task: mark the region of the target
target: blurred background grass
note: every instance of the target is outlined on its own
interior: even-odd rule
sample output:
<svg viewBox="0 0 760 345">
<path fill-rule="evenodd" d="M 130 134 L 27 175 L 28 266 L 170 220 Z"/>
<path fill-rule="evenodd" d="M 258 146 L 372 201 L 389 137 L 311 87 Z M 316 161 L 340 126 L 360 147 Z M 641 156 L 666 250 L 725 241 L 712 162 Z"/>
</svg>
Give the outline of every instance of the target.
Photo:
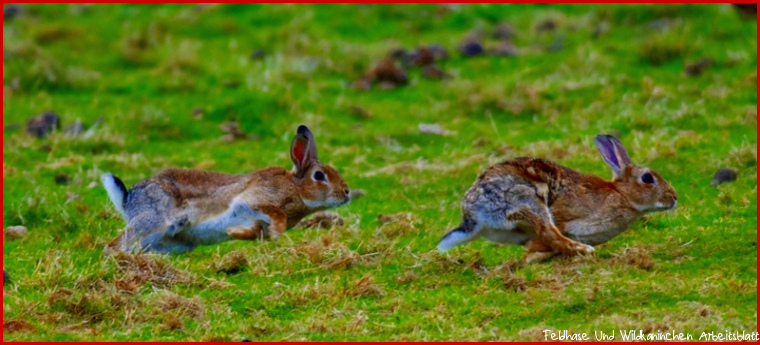
<svg viewBox="0 0 760 345">
<path fill-rule="evenodd" d="M 539 340 L 544 328 L 590 332 L 599 327 L 694 331 L 756 327 L 757 197 L 756 185 L 757 21 L 743 19 L 729 4 L 593 5 L 554 4 L 388 5 L 177 5 L 5 4 L 3 24 L 3 226 L 24 225 L 31 233 L 22 240 L 3 240 L 3 259 L 15 283 L 4 294 L 4 338 L 12 340 L 236 340 L 245 337 L 267 340 Z M 297 125 L 304 123 L 315 133 L 322 160 L 337 167 L 351 187 L 365 189 L 369 195 L 337 211 L 349 220 L 346 226 L 331 230 L 294 230 L 280 243 L 228 243 L 150 262 L 190 278 L 169 284 L 130 279 L 141 269 L 102 256 L 101 249 L 124 226 L 97 181 L 100 172 L 111 171 L 130 185 L 169 167 L 200 168 L 239 174 L 271 165 L 290 167 L 287 148 Z M 439 238 L 459 222 L 459 199 L 480 171 L 492 164 L 514 156 L 541 156 L 588 173 L 610 175 L 593 147 L 592 136 L 599 132 L 618 133 L 637 163 L 657 169 L 679 191 L 679 210 L 647 217 L 625 234 L 600 247 L 596 257 L 514 268 L 523 250 L 479 241 L 443 256 L 433 250 Z M 445 80 L 425 80 L 417 67 L 408 70 L 409 84 L 390 90 L 355 91 L 350 85 L 396 48 L 412 49 L 432 43 L 447 48 L 451 57 L 437 64 L 452 77 Z M 503 22 L 515 29 L 516 56 L 462 56 L 456 49 L 472 31 L 481 30 L 485 48 L 499 44 L 490 32 Z M 39 139 L 24 133 L 27 120 L 46 111 L 57 112 L 64 128 L 79 121 L 90 131 L 76 136 L 60 131 Z M 232 252 L 248 258 L 237 275 L 220 272 L 214 265 Z M 714 171 L 726 166 L 739 172 L 736 182 L 716 187 L 708 185 Z M 411 211 L 415 220 L 386 227 L 377 222 L 377 215 Z M 220 124 L 236 122 L 246 138 L 229 142 Z M 452 136 L 419 133 L 418 124 L 438 124 Z M 686 66 L 707 58 L 713 62 L 700 73 L 686 74 Z"/>
</svg>

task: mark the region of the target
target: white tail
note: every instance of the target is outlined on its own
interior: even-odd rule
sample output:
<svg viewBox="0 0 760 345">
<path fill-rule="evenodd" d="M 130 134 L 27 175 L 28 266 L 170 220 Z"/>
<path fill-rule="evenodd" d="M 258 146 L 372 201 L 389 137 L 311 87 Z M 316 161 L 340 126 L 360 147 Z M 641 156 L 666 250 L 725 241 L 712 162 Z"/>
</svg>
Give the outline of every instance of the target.
<svg viewBox="0 0 760 345">
<path fill-rule="evenodd" d="M 476 233 L 472 231 L 468 231 L 463 229 L 460 227 L 453 230 L 444 236 L 440 241 L 437 248 L 439 251 L 443 252 L 447 251 L 456 246 L 460 244 L 472 241 L 476 238 Z"/>
<path fill-rule="evenodd" d="M 109 173 L 101 175 L 101 180 L 105 189 L 106 189 L 108 195 L 116 209 L 120 212 L 125 220 L 127 220 L 126 212 L 124 207 L 126 202 L 127 190 L 125 186 L 121 180 Z"/>
</svg>

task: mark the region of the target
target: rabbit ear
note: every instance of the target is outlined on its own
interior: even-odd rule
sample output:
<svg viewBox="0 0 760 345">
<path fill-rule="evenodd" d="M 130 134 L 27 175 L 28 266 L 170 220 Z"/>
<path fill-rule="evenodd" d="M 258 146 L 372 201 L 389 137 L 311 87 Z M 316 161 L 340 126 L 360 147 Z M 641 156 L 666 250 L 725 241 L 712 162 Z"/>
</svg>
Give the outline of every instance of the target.
<svg viewBox="0 0 760 345">
<path fill-rule="evenodd" d="M 310 159 L 312 160 L 319 161 L 317 153 L 316 144 L 314 137 L 311 131 L 304 125 L 300 125 L 297 131 L 298 135 L 302 135 L 307 138 L 310 144 L 309 147 Z"/>
<path fill-rule="evenodd" d="M 609 136 L 610 141 L 612 142 L 615 148 L 615 152 L 621 165 L 621 168 L 631 165 L 631 162 L 628 154 L 625 148 L 621 142 L 617 138 L 613 136 Z"/>
<path fill-rule="evenodd" d="M 307 169 L 312 161 L 317 161 L 317 155 L 316 148 L 312 134 L 307 127 L 301 125 L 298 129 L 297 133 L 292 142 L 290 152 L 291 158 L 296 168 L 298 176 L 303 176 L 303 174 Z"/>
<path fill-rule="evenodd" d="M 622 175 L 623 165 L 621 164 L 621 160 L 618 156 L 616 146 L 613 140 L 618 140 L 613 137 L 609 135 L 604 134 L 600 134 L 595 137 L 595 142 L 604 160 L 612 169 L 615 177 L 619 177 Z M 626 156 L 627 159 L 627 153 Z"/>
</svg>

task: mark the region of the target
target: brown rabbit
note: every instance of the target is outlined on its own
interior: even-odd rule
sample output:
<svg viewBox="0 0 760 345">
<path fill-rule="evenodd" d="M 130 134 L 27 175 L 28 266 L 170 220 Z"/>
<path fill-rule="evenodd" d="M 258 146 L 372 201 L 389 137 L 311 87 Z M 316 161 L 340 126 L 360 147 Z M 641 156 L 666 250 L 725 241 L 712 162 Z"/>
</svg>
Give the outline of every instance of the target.
<svg viewBox="0 0 760 345">
<path fill-rule="evenodd" d="M 306 126 L 299 126 L 291 147 L 291 158 L 295 166 L 293 172 L 276 166 L 243 175 L 233 175 L 204 171 L 171 169 L 151 178 L 138 182 L 128 191 L 121 180 L 110 174 L 103 174 L 102 181 L 111 200 L 127 221 L 127 225 L 120 235 L 106 247 L 106 254 L 116 250 L 131 251 L 137 249 L 150 252 L 171 253 L 180 253 L 192 250 L 199 245 L 210 245 L 234 239 L 247 240 L 268 237 L 274 240 L 306 216 L 317 211 L 346 204 L 350 201 L 350 190 L 336 169 L 319 163 L 313 135 Z"/>
<path fill-rule="evenodd" d="M 527 252 L 526 261 L 541 261 L 560 253 L 566 255 L 589 254 L 594 252 L 593 245 L 604 243 L 626 230 L 633 222 L 645 213 L 673 209 L 677 203 L 677 194 L 668 182 L 652 169 L 632 165 L 625 149 L 618 139 L 609 135 L 596 135 L 595 142 L 606 163 L 612 168 L 614 176 L 612 181 L 606 181 L 598 177 L 584 174 L 550 161 L 536 158 L 517 158 L 492 166 L 480 175 L 466 194 L 462 203 L 463 219 L 461 225 L 444 236 L 437 249 L 444 251 L 457 245 L 483 237 L 493 242 L 526 245 Z"/>
</svg>

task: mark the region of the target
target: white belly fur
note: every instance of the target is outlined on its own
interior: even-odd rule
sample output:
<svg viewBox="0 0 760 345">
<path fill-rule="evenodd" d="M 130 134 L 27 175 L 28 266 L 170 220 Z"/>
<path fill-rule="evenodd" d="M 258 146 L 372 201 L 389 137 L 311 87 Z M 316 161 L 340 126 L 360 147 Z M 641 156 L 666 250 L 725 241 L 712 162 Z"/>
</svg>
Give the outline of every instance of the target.
<svg viewBox="0 0 760 345">
<path fill-rule="evenodd" d="M 221 215 L 204 220 L 196 224 L 192 224 L 177 235 L 184 241 L 198 245 L 208 245 L 215 244 L 231 240 L 232 238 L 227 234 L 227 230 L 232 227 L 253 227 L 256 221 L 268 221 L 269 217 L 258 211 L 251 210 L 248 206 L 243 207 L 233 204 L 228 211 Z"/>
<path fill-rule="evenodd" d="M 501 244 L 523 244 L 535 237 L 535 233 L 531 230 L 525 231 L 526 228 L 517 222 L 509 222 L 507 221 L 505 225 L 499 228 L 487 227 L 483 227 L 480 231 L 479 235 L 489 241 Z"/>
<path fill-rule="evenodd" d="M 585 222 L 570 222 L 565 225 L 565 233 L 568 238 L 586 244 L 594 246 L 605 243 L 618 235 L 627 229 L 627 227 L 621 229 L 608 225 L 605 226 L 601 225 L 594 226 Z"/>
</svg>

